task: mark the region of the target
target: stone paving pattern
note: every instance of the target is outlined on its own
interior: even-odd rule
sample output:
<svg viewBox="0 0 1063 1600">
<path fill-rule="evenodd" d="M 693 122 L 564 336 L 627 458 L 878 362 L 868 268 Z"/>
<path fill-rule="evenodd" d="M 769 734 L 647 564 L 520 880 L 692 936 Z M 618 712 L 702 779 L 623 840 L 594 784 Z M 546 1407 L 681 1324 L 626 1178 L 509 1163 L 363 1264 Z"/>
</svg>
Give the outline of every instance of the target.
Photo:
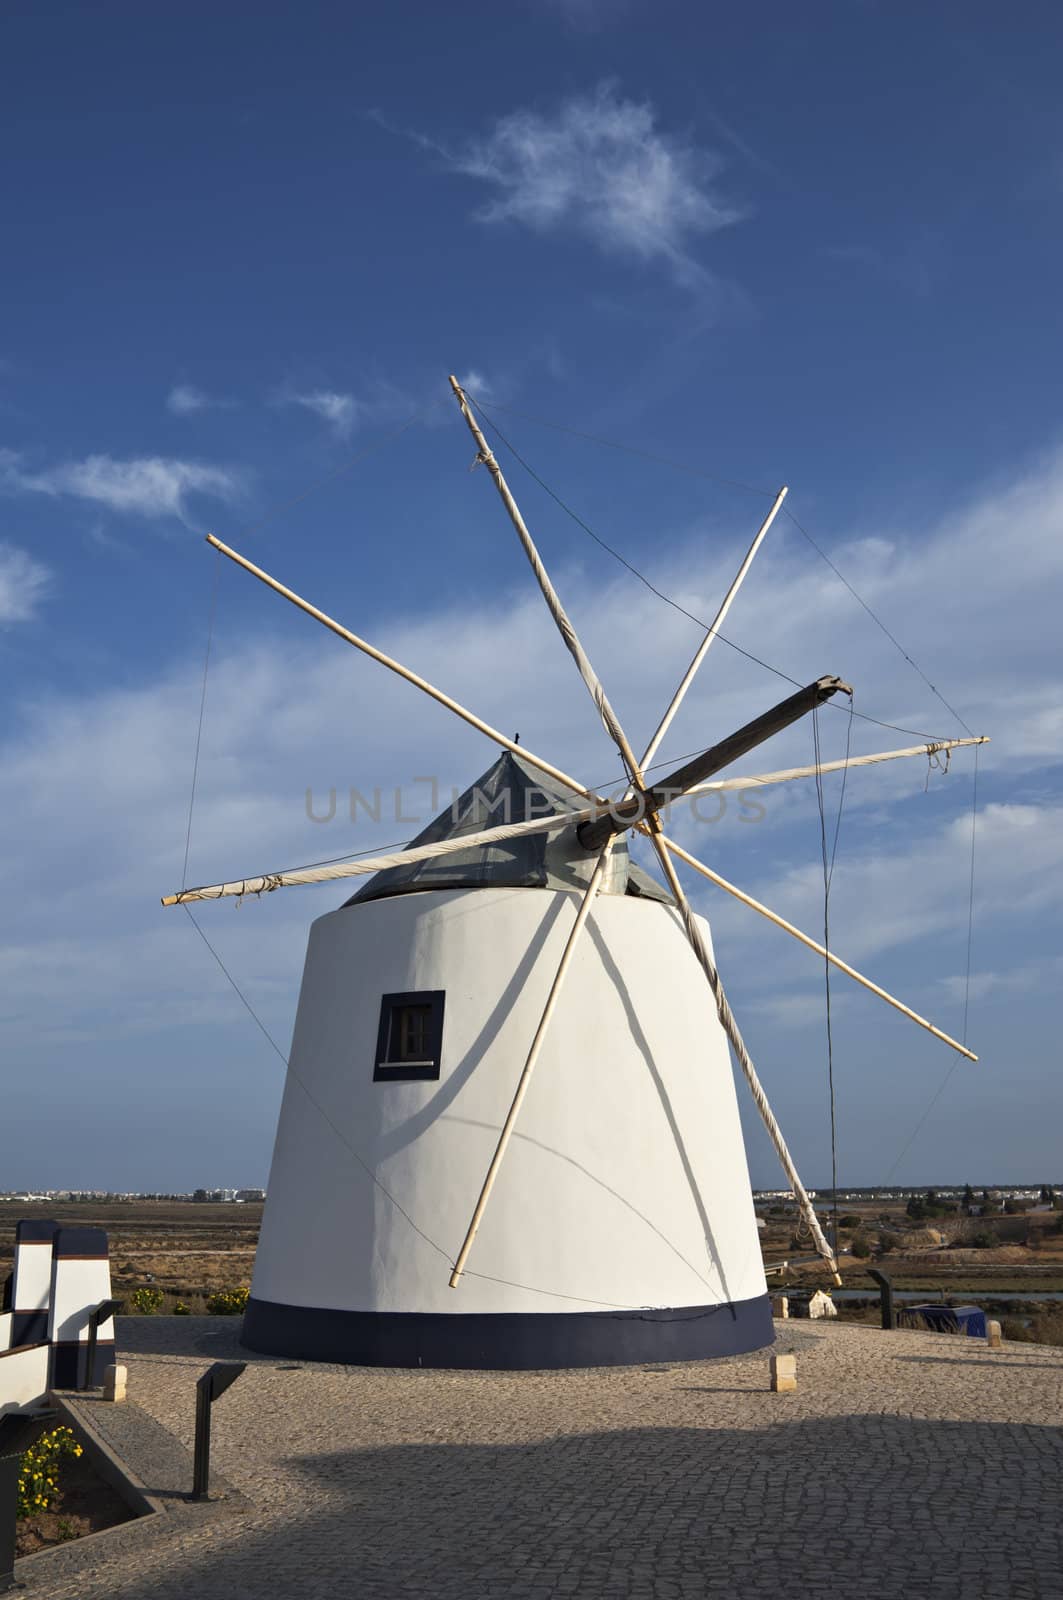
<svg viewBox="0 0 1063 1600">
<path fill-rule="evenodd" d="M 212 1319 L 121 1319 L 118 1341 L 130 1370 L 129 1396 L 189 1448 L 193 1437 L 194 1381 L 213 1359 L 248 1359 L 248 1371 L 214 1408 L 214 1460 L 249 1503 L 243 1514 L 144 1518 L 135 1548 L 107 1539 L 64 1550 L 64 1566 L 36 1557 L 19 1572 L 33 1600 L 322 1600 L 348 1596 L 363 1600 L 683 1600 L 689 1596 L 908 1597 L 917 1600 L 1062 1600 L 1063 1349 L 1008 1343 L 997 1353 L 970 1339 L 841 1325 L 777 1323 L 777 1350 L 797 1352 L 798 1393 L 770 1394 L 767 1354 L 663 1367 L 516 1374 L 385 1370 L 289 1363 L 239 1350 L 236 1325 Z"/>
</svg>

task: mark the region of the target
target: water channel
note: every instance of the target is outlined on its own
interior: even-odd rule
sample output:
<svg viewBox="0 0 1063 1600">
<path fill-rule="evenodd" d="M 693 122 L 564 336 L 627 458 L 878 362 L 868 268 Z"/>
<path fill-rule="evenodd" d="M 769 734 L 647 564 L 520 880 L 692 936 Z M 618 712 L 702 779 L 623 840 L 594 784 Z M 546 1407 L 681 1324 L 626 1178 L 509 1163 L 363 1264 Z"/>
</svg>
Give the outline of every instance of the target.
<svg viewBox="0 0 1063 1600">
<path fill-rule="evenodd" d="M 1033 1300 L 1047 1302 L 1063 1302 L 1063 1291 L 1040 1291 L 1035 1287 L 1022 1291 L 999 1291 L 990 1289 L 949 1287 L 939 1290 L 914 1291 L 910 1290 L 894 1290 L 893 1297 L 896 1302 L 939 1304 L 947 1300 L 977 1303 L 982 1300 L 1006 1302 L 1028 1302 Z M 877 1304 L 879 1297 L 879 1290 L 873 1287 L 868 1289 L 833 1289 L 830 1296 L 837 1301 L 866 1301 Z"/>
</svg>

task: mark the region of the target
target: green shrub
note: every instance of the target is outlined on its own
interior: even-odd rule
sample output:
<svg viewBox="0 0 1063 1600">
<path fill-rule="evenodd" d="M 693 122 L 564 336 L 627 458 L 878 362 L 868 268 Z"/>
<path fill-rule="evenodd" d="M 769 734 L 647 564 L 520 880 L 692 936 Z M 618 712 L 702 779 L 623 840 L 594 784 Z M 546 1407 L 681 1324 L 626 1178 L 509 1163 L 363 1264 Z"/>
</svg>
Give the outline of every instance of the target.
<svg viewBox="0 0 1063 1600">
<path fill-rule="evenodd" d="M 190 1315 L 190 1308 L 182 1301 L 179 1300 L 175 1302 L 173 1309 L 173 1314 L 184 1316 Z"/>
<path fill-rule="evenodd" d="M 861 1228 L 862 1218 L 855 1214 L 844 1214 L 839 1219 L 838 1225 L 840 1228 L 853 1229 Z"/>
<path fill-rule="evenodd" d="M 206 1302 L 207 1313 L 214 1315 L 241 1315 L 246 1309 L 249 1297 L 249 1288 L 243 1286 L 232 1290 L 218 1292 L 209 1296 Z"/>
<path fill-rule="evenodd" d="M 901 1241 L 899 1235 L 893 1232 L 884 1232 L 879 1235 L 879 1249 L 882 1254 L 887 1254 L 892 1252 L 899 1248 Z"/>
<path fill-rule="evenodd" d="M 59 1496 L 59 1465 L 63 1457 L 80 1457 L 84 1451 L 70 1428 L 60 1427 L 45 1434 L 21 1458 L 17 1488 L 16 1513 L 17 1518 L 25 1518 L 50 1510 Z"/>
<path fill-rule="evenodd" d="M 144 1286 L 133 1290 L 129 1297 L 134 1310 L 140 1314 L 147 1315 L 154 1314 L 158 1312 L 163 1302 L 163 1291 L 154 1287 Z"/>
<path fill-rule="evenodd" d="M 871 1243 L 866 1234 L 859 1233 L 853 1236 L 851 1243 L 851 1252 L 854 1257 L 862 1259 L 870 1258 L 872 1251 Z"/>
</svg>

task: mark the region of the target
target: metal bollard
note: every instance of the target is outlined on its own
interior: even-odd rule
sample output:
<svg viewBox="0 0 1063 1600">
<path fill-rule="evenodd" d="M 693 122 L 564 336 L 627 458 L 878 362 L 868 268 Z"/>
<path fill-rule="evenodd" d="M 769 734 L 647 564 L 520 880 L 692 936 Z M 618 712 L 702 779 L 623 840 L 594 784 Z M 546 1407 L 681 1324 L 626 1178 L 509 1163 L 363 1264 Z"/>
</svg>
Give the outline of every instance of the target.
<svg viewBox="0 0 1063 1600">
<path fill-rule="evenodd" d="M 16 1533 L 17 1492 L 22 1456 L 55 1423 L 56 1413 L 52 1411 L 27 1413 L 8 1413 L 0 1418 L 0 1595 L 16 1587 L 14 1572 Z"/>
<path fill-rule="evenodd" d="M 239 1377 L 247 1367 L 245 1362 L 217 1362 L 198 1380 L 196 1388 L 196 1418 L 194 1452 L 194 1477 L 190 1499 L 200 1501 L 209 1499 L 211 1416 L 212 1405 Z"/>
<path fill-rule="evenodd" d="M 124 1302 L 112 1298 L 102 1302 L 94 1309 L 89 1318 L 86 1363 L 86 1367 L 78 1389 L 83 1391 L 97 1386 L 95 1380 L 96 1357 L 99 1329 L 102 1323 L 122 1310 Z"/>
<path fill-rule="evenodd" d="M 883 1330 L 891 1331 L 896 1329 L 896 1314 L 894 1304 L 892 1283 L 889 1277 L 879 1269 L 873 1268 L 867 1268 L 869 1276 L 878 1283 L 880 1288 L 881 1324 Z"/>
</svg>

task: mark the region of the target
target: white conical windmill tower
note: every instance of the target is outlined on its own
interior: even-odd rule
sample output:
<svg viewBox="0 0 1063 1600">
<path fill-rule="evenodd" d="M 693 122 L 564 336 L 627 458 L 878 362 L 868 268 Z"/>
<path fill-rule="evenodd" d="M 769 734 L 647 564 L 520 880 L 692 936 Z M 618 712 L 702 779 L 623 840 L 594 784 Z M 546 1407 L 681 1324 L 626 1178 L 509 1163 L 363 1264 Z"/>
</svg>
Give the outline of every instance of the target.
<svg viewBox="0 0 1063 1600">
<path fill-rule="evenodd" d="M 644 777 L 784 498 L 781 490 L 640 761 L 633 749 L 560 601 L 462 388 L 450 379 L 464 416 L 505 504 L 553 617 L 627 769 L 628 794 L 612 804 L 346 629 L 211 536 L 216 548 L 338 634 L 485 734 L 504 751 L 493 767 L 402 853 L 244 879 L 167 896 L 168 905 L 377 873 L 347 904 L 312 925 L 244 1337 L 250 1348 L 297 1357 L 364 1364 L 534 1368 L 704 1357 L 760 1348 L 774 1337 L 727 1043 L 749 1085 L 816 1246 L 837 1281 L 837 1265 L 765 1096 L 719 979 L 707 923 L 693 913 L 676 873 L 676 857 L 772 920 L 963 1055 L 972 1053 L 667 838 L 659 813 L 681 795 L 770 783 L 947 748 L 927 745 L 786 771 L 710 781 L 713 775 L 847 685 L 822 677 L 657 784 Z M 633 828 L 650 837 L 667 891 L 630 863 L 624 834 Z"/>
</svg>

